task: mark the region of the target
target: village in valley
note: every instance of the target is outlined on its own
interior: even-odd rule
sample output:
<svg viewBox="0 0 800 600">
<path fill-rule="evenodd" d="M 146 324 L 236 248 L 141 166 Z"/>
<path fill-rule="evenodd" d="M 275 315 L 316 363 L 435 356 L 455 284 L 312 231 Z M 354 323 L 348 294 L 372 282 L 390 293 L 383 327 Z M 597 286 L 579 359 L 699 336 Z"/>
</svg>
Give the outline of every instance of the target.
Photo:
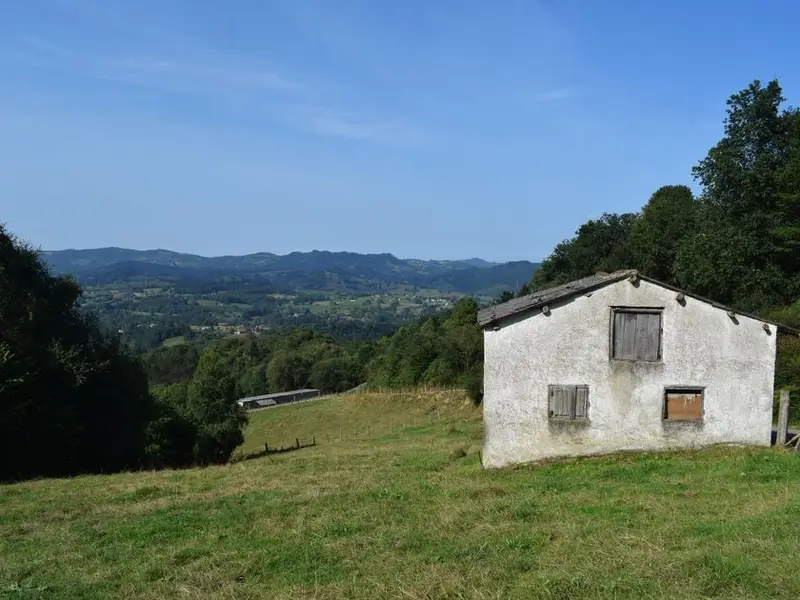
<svg viewBox="0 0 800 600">
<path fill-rule="evenodd" d="M 116 329 L 124 339 L 141 337 L 137 329 L 157 330 L 161 339 L 153 338 L 152 346 L 175 343 L 175 338 L 181 336 L 215 338 L 231 335 L 255 334 L 284 326 L 298 326 L 316 323 L 326 319 L 368 323 L 386 321 L 392 324 L 413 323 L 423 316 L 447 310 L 462 296 L 456 292 L 427 291 L 362 294 L 311 292 L 300 294 L 263 294 L 264 307 L 257 302 L 251 303 L 231 301 L 224 292 L 195 293 L 175 289 L 167 283 L 157 287 L 139 288 L 136 281 L 86 288 L 83 306 L 121 326 Z"/>
<path fill-rule="evenodd" d="M 97 598 L 452 599 L 797 599 L 800 501 L 800 79 L 795 6 L 514 3 L 240 3 L 76 2 L 8 3 L 0 15 L 0 75 L 8 86 L 0 101 L 2 192 L 4 221 L 0 222 L 0 600 Z"/>
</svg>

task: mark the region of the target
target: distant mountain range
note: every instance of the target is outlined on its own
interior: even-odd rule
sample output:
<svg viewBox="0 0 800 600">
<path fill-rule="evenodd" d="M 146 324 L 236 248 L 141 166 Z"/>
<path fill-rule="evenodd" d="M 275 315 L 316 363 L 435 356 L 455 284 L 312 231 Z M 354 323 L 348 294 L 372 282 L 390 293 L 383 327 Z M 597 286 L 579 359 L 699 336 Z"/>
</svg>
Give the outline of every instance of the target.
<svg viewBox="0 0 800 600">
<path fill-rule="evenodd" d="M 41 255 L 57 274 L 73 274 L 83 285 L 97 285 L 145 280 L 209 282 L 223 280 L 228 281 L 257 282 L 273 286 L 277 290 L 308 290 L 365 292 L 410 285 L 422 288 L 473 294 L 493 294 L 506 289 L 516 289 L 530 279 L 538 264 L 526 261 L 495 263 L 478 258 L 449 261 L 401 259 L 389 254 L 365 254 L 327 251 L 295 252 L 288 254 L 259 253 L 240 256 L 207 257 L 165 250 L 138 250 L 110 247 L 97 249 L 46 251 Z"/>
</svg>

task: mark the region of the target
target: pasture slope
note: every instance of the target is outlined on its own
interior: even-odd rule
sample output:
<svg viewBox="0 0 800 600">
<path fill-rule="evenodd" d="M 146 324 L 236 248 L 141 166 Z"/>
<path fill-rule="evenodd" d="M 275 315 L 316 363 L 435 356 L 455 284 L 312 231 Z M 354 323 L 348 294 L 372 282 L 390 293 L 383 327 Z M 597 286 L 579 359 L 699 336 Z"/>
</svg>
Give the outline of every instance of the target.
<svg viewBox="0 0 800 600">
<path fill-rule="evenodd" d="M 800 458 L 780 450 L 724 447 L 656 455 L 630 454 L 560 461 L 534 466 L 487 472 L 480 468 L 481 414 L 457 391 L 395 394 L 363 394 L 286 406 L 254 413 L 239 457 L 260 452 L 265 440 L 272 446 L 316 437 L 317 446 L 204 469 L 91 476 L 0 486 L 0 598 L 277 598 L 452 599 L 549 598 L 797 598 L 800 593 L 797 571 L 800 554 Z"/>
</svg>

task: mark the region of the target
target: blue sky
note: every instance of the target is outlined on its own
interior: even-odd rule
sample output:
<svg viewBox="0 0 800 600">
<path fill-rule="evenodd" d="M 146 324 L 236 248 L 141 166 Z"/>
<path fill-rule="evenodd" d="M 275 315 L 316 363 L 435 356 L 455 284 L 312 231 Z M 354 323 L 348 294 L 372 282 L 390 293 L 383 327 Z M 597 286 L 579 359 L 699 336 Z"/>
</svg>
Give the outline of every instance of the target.
<svg viewBox="0 0 800 600">
<path fill-rule="evenodd" d="M 693 2 L 454 0 L 27 0 L 0 4 L 0 218 L 11 231 L 45 249 L 99 247 L 166 248 L 209 255 L 320 249 L 394 253 L 402 257 L 439 258 L 540 259 L 587 219 L 608 211 L 636 211 L 661 184 L 692 183 L 690 169 L 721 135 L 726 98 L 755 79 L 779 78 L 790 104 L 797 104 L 799 79 L 797 25 L 800 7 L 784 2 L 705 1 Z"/>
</svg>

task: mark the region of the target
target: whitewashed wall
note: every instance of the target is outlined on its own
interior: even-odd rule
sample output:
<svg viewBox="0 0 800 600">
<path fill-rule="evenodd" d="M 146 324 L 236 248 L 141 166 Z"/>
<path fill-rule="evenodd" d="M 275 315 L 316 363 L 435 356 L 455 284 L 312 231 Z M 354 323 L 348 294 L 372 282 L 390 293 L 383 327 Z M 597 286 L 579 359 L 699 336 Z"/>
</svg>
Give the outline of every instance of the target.
<svg viewBox="0 0 800 600">
<path fill-rule="evenodd" d="M 773 384 L 777 331 L 772 324 L 766 333 L 762 322 L 738 315 L 735 323 L 725 311 L 687 296 L 684 306 L 675 300 L 676 293 L 641 279 L 636 285 L 625 279 L 560 304 L 553 304 L 549 316 L 536 311 L 501 321 L 498 331 L 488 327 L 485 333 L 483 466 L 494 467 L 558 456 L 582 455 L 632 449 L 663 449 L 725 442 L 770 445 Z M 663 307 L 662 361 L 657 363 L 613 361 L 608 356 L 611 306 Z M 548 384 L 587 384 L 589 388 L 589 423 L 564 425 L 548 419 Z M 662 421 L 664 388 L 673 386 L 704 386 L 704 419 L 699 423 Z"/>
</svg>

